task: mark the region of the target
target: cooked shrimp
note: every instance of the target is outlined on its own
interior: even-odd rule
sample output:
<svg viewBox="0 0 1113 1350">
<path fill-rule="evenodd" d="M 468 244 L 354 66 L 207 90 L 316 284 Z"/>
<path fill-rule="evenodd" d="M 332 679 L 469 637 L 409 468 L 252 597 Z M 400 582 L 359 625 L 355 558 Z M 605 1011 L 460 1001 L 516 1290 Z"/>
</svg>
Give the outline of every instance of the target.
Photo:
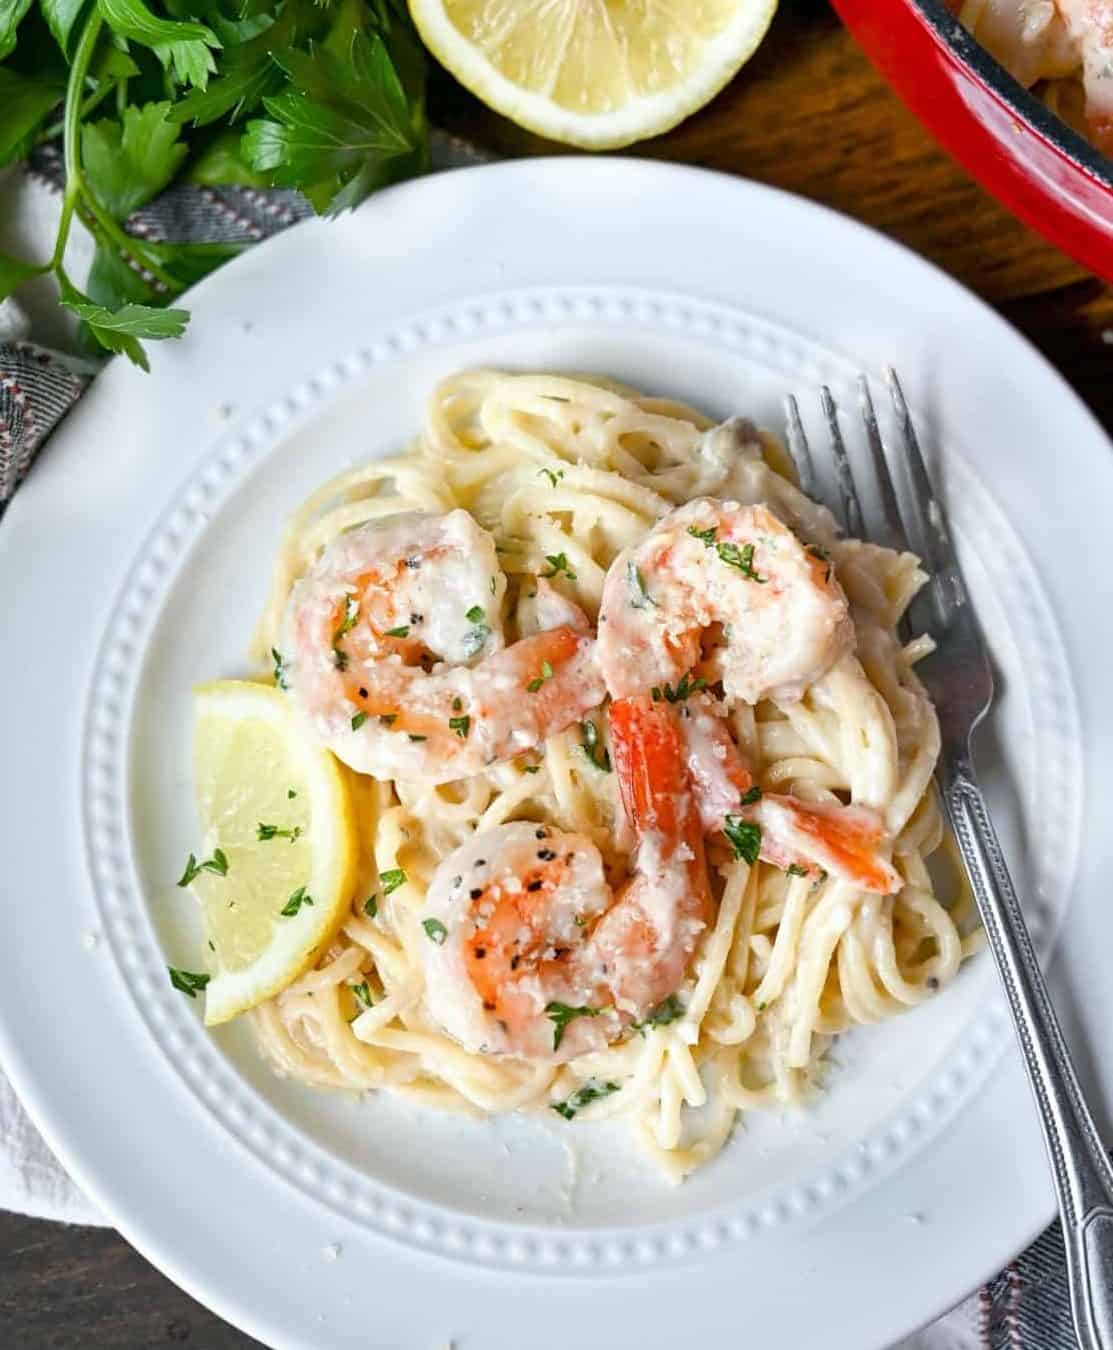
<svg viewBox="0 0 1113 1350">
<path fill-rule="evenodd" d="M 1098 148 L 1113 154 L 1113 0 L 1056 0 L 1070 35 L 1076 40 L 1081 55 L 1083 84 L 1085 92 L 1085 117 L 1090 137 Z"/>
<path fill-rule="evenodd" d="M 478 834 L 442 861 L 429 887 L 423 919 L 430 941 L 423 950 L 429 1008 L 442 1026 L 468 1049 L 559 1062 L 603 1046 L 673 993 L 683 979 L 697 943 L 711 916 L 711 902 L 697 810 L 690 794 L 674 786 L 684 780 L 683 747 L 671 715 L 646 699 L 620 705 L 618 747 L 627 804 L 638 842 L 632 876 L 612 890 L 598 849 L 586 838 L 529 822 L 512 823 Z"/>
<path fill-rule="evenodd" d="M 671 685 L 690 674 L 721 683 L 728 699 L 754 703 L 763 697 L 796 698 L 854 645 L 847 601 L 822 551 L 807 548 L 768 508 L 699 498 L 671 512 L 638 544 L 620 554 L 607 573 L 601 602 L 597 656 L 610 694 L 616 699 Z"/>
<path fill-rule="evenodd" d="M 633 692 L 649 689 L 672 706 L 685 747 L 685 778 L 694 792 L 705 830 L 719 833 L 729 817 L 759 825 L 761 856 L 775 865 L 801 867 L 817 875 L 821 869 L 883 894 L 899 888 L 900 877 L 878 852 L 883 832 L 877 816 L 863 808 L 806 805 L 790 797 L 770 795 L 742 806 L 755 784 L 712 700 L 691 690 L 711 681 L 721 682 L 727 701 L 797 697 L 852 647 L 854 636 L 847 601 L 823 552 L 806 547 L 768 508 L 702 499 L 673 511 L 640 543 L 617 558 L 606 578 L 600 615 L 599 659 L 612 698 L 611 723 L 612 743 L 622 738 L 615 714 Z M 623 782 L 622 755 L 614 744 L 616 770 Z"/>
<path fill-rule="evenodd" d="M 463 510 L 443 515 L 401 514 L 339 535 L 291 593 L 282 627 L 279 673 L 302 719 L 316 738 L 353 769 L 379 778 L 420 777 L 435 783 L 463 778 L 532 747 L 577 720 L 602 701 L 605 691 L 596 668 L 585 616 L 570 602 L 554 596 L 537 608 L 541 623 L 554 618 L 553 627 L 505 646 L 500 614 L 506 584 L 491 537 Z"/>
<path fill-rule="evenodd" d="M 730 734 L 721 705 L 706 695 L 694 695 L 678 706 L 681 732 L 687 752 L 687 766 L 705 833 L 720 833 L 738 820 L 755 824 L 760 828 L 760 857 L 774 866 L 801 870 L 817 877 L 824 871 L 874 893 L 889 894 L 901 888 L 901 877 L 879 851 L 885 831 L 877 813 L 867 807 L 805 803 L 789 795 L 761 793 Z"/>
</svg>

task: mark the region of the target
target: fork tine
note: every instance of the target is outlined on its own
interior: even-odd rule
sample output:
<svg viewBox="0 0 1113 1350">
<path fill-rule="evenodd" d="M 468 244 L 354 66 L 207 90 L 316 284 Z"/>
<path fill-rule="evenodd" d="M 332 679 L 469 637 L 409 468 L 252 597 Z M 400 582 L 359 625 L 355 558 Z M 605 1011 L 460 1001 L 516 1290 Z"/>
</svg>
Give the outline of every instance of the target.
<svg viewBox="0 0 1113 1350">
<path fill-rule="evenodd" d="M 840 501 L 844 530 L 849 537 L 860 538 L 864 535 L 863 515 L 837 416 L 837 408 L 829 388 L 825 384 L 820 391 L 821 405 L 827 421 L 832 459 L 834 464 L 837 489 Z"/>
<path fill-rule="evenodd" d="M 905 549 L 907 545 L 907 536 L 902 522 L 893 478 L 878 424 L 867 377 L 863 373 L 858 380 L 859 403 L 879 492 L 884 538 L 878 541 L 897 549 Z"/>
<path fill-rule="evenodd" d="M 814 464 L 806 434 L 802 423 L 796 398 L 792 395 L 786 395 L 784 402 L 784 409 L 786 418 L 788 449 L 796 470 L 801 490 L 807 497 L 816 498 L 816 482 Z"/>
<path fill-rule="evenodd" d="M 926 569 L 933 578 L 935 595 L 945 619 L 953 606 L 968 604 L 968 596 L 951 538 L 943 508 L 934 491 L 900 382 L 894 369 L 886 366 L 884 374 L 900 430 L 908 471 L 909 484 L 905 490 L 898 481 L 896 485 L 899 506 L 906 532 L 923 560 Z"/>
</svg>

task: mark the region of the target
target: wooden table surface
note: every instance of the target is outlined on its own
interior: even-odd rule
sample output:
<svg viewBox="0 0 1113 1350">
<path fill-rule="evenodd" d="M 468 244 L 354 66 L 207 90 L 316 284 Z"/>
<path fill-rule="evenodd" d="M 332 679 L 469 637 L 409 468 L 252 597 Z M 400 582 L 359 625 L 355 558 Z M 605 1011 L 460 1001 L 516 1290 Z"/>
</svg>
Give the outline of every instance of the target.
<svg viewBox="0 0 1113 1350">
<path fill-rule="evenodd" d="M 990 301 L 1047 355 L 1113 431 L 1113 292 L 1010 216 L 941 151 L 885 86 L 822 0 L 785 0 L 766 42 L 740 76 L 711 106 L 668 135 L 639 148 L 639 153 L 731 172 L 787 189 L 839 209 L 909 245 Z M 212 1315 L 176 1288 L 111 1231 L 64 1227 L 0 1213 L 0 1344 L 13 1350 L 149 1350 L 186 1345 L 202 1350 L 238 1350 L 259 1344 Z M 444 76 L 434 79 L 430 103 L 435 122 L 499 154 L 517 155 L 557 149 L 494 117 Z"/>
</svg>

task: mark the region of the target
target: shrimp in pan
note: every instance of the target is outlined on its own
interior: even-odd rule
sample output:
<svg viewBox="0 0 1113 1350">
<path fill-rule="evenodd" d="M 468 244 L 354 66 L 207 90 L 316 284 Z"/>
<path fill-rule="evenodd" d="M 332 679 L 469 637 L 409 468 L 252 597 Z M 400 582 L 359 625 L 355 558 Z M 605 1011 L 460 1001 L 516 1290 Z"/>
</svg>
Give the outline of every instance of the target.
<svg viewBox="0 0 1113 1350">
<path fill-rule="evenodd" d="M 576 606 L 553 593 L 539 596 L 538 617 L 553 626 L 506 646 L 499 617 L 506 584 L 491 537 L 464 510 L 443 515 L 401 514 L 359 527 L 335 539 L 290 594 L 280 636 L 280 678 L 308 730 L 354 770 L 384 779 L 404 777 L 444 782 L 463 778 L 532 747 L 582 717 L 605 697 L 586 618 Z"/>
<path fill-rule="evenodd" d="M 884 842 L 881 820 L 864 808 L 813 806 L 782 795 L 762 798 L 710 696 L 677 697 L 676 690 L 720 685 L 726 703 L 798 698 L 854 646 L 854 633 L 847 601 L 823 552 L 805 545 L 768 508 L 700 498 L 670 513 L 640 543 L 617 557 L 606 577 L 599 620 L 599 659 L 610 694 L 612 747 L 617 767 L 625 760 L 623 704 L 632 698 L 672 690 L 671 710 L 686 749 L 684 783 L 694 793 L 706 831 L 720 831 L 730 816 L 759 825 L 762 857 L 777 865 L 832 872 L 868 890 L 887 893 L 900 887 L 900 877 L 879 852 Z"/>
<path fill-rule="evenodd" d="M 680 983 L 713 912 L 698 815 L 693 796 L 675 786 L 684 778 L 684 748 L 670 712 L 648 700 L 630 700 L 618 715 L 624 722 L 623 746 L 631 755 L 619 765 L 627 808 L 638 842 L 632 875 L 612 889 L 597 847 L 585 837 L 529 822 L 510 823 L 478 834 L 442 861 L 429 887 L 423 918 L 430 941 L 422 947 L 428 1005 L 438 1022 L 469 1050 L 559 1062 L 604 1046 L 662 1002 Z"/>
</svg>

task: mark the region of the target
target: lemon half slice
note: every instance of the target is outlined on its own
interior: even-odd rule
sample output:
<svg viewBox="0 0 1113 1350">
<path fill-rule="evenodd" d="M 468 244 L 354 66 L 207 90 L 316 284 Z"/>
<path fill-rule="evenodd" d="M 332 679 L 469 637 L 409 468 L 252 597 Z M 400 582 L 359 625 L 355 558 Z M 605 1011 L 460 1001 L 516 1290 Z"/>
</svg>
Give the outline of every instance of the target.
<svg viewBox="0 0 1113 1350">
<path fill-rule="evenodd" d="M 307 742 L 281 693 L 265 684 L 222 680 L 195 689 L 194 771 L 205 858 L 222 852 L 227 872 L 200 871 L 191 884 L 203 910 L 211 977 L 206 990 L 206 1024 L 219 1024 L 279 993 L 316 960 L 345 918 L 356 878 L 358 835 L 347 778 L 331 754 Z"/>
<path fill-rule="evenodd" d="M 778 0 L 410 0 L 411 13 L 424 41 L 441 63 L 479 98 L 520 125 L 548 138 L 589 149 L 616 148 L 667 130 L 711 100 L 750 57 L 765 35 Z"/>
</svg>

